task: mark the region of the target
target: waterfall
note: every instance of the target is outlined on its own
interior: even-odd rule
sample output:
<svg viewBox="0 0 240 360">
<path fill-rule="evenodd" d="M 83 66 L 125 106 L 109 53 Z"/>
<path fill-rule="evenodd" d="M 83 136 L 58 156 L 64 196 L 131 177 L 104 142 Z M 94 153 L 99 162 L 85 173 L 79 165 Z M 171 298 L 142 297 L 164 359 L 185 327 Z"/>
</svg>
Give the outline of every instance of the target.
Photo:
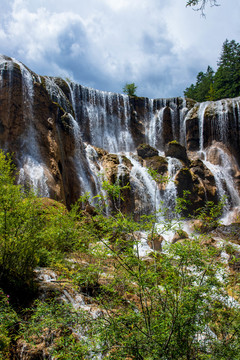
<svg viewBox="0 0 240 360">
<path fill-rule="evenodd" d="M 136 156 L 137 147 L 141 144 L 146 143 L 157 149 L 159 154 L 164 152 L 167 142 L 174 140 L 187 147 L 189 160 L 183 160 L 188 168 L 195 167 L 194 175 L 198 177 L 203 187 L 212 186 L 211 180 L 202 181 L 205 174 L 199 161 L 196 166 L 191 164 L 191 160 L 204 159 L 204 163 L 213 174 L 217 185 L 219 198 L 226 194 L 229 198 L 227 208 L 240 205 L 239 195 L 236 187 L 239 183 L 240 123 L 240 98 L 219 100 L 214 102 L 195 103 L 181 98 L 159 99 L 140 98 L 92 89 L 67 80 L 47 76 L 41 77 L 31 71 L 20 62 L 0 55 L 0 101 L 3 108 L 0 115 L 0 139 L 2 148 L 7 151 L 14 152 L 19 170 L 19 183 L 32 186 L 41 196 L 46 196 L 55 191 L 55 185 L 62 187 L 60 193 L 64 194 L 65 186 L 71 185 L 71 178 L 60 173 L 71 163 L 69 171 L 73 171 L 73 161 L 82 194 L 89 192 L 91 197 L 103 191 L 99 174 L 103 172 L 102 161 L 104 166 L 112 161 L 103 156 L 110 152 L 118 156 L 119 166 L 115 161 L 113 178 L 120 178 L 123 172 L 130 177 L 133 197 L 138 213 L 144 212 L 149 213 L 160 207 L 161 202 L 172 211 L 176 197 L 176 188 L 174 182 L 175 175 L 182 165 L 178 159 L 168 158 L 168 172 L 170 180 L 164 187 L 157 185 L 148 173 L 146 166 L 155 165 L 159 173 L 166 173 L 166 160 L 164 165 L 159 158 L 151 157 L 147 159 Z M 221 142 L 218 159 L 207 158 L 210 146 L 218 148 L 217 142 Z M 43 158 L 52 145 L 51 166 L 48 161 L 44 162 Z M 67 120 L 66 128 L 61 127 L 61 120 L 57 117 L 64 113 Z M 53 137 L 55 132 L 59 138 L 50 144 L 48 137 L 49 132 Z M 68 198 L 69 203 L 80 194 L 73 194 L 70 190 Z M 233 165 L 230 153 L 234 155 L 238 161 Z M 16 96 L 16 90 L 21 88 L 21 96 Z M 49 127 L 48 117 L 52 119 L 53 127 Z M 131 162 L 130 166 L 124 159 L 124 154 Z M 56 102 L 62 111 L 56 112 Z M 104 148 L 103 152 L 96 148 Z M 68 139 L 65 145 L 65 135 Z"/>
<path fill-rule="evenodd" d="M 163 115 L 165 107 L 164 107 L 159 110 L 158 109 L 154 115 L 153 113 L 151 120 L 147 136 L 147 143 L 154 147 L 158 147 L 162 150 L 164 146 L 164 143 L 161 128 L 162 130 L 163 120 Z"/>
<path fill-rule="evenodd" d="M 168 101 L 165 99 L 160 99 L 159 107 L 160 108 L 155 111 L 153 111 L 153 100 L 150 100 L 149 114 L 150 116 L 149 123 L 145 124 L 146 143 L 147 143 L 152 146 L 158 148 L 162 150 L 164 145 L 163 137 L 162 137 L 163 117 L 164 110 Z"/>
<path fill-rule="evenodd" d="M 93 146 L 89 145 L 91 144 L 86 144 L 86 149 L 85 147 L 87 161 L 88 163 L 89 168 L 93 177 L 96 190 L 94 195 L 98 194 L 98 195 L 102 194 L 103 198 L 103 199 L 107 199 L 107 194 L 105 190 L 103 189 L 102 185 L 102 181 L 108 180 L 107 179 L 104 172 L 103 166 L 102 166 L 97 153 Z M 106 215 L 109 215 L 109 207 L 103 204 Z M 95 203 L 92 199 L 91 202 Z"/>
<path fill-rule="evenodd" d="M 203 154 L 205 157 L 204 152 L 204 119 L 205 111 L 207 107 L 209 104 L 209 102 L 203 102 L 205 103 L 201 103 L 198 110 L 199 128 L 199 148 L 200 156 Z"/>
<path fill-rule="evenodd" d="M 166 109 L 169 108 L 170 114 L 170 118 L 173 140 L 184 141 L 185 136 L 182 132 L 182 124 L 184 120 L 184 116 L 187 112 L 186 103 L 183 99 L 179 98 L 173 98 L 171 99 L 157 99 L 159 100 L 148 99 L 148 103 L 146 103 L 145 108 L 148 109 L 148 114 L 147 122 L 145 122 L 145 133 L 146 143 L 156 148 L 161 151 L 163 151 L 166 144 L 165 143 L 163 128 L 164 128 L 164 114 Z M 178 105 L 179 101 L 183 101 L 181 106 Z"/>
<path fill-rule="evenodd" d="M 187 100 L 183 99 L 182 108 L 180 110 L 180 137 L 179 141 L 182 146 L 186 146 L 186 128 L 185 119 L 188 112 L 188 109 L 186 105 L 186 101 Z"/>
<path fill-rule="evenodd" d="M 49 193 L 47 184 L 47 180 L 45 175 L 43 166 L 33 157 L 29 155 L 25 157 L 25 161 L 23 166 L 21 167 L 19 172 L 18 183 L 30 186 L 38 196 L 49 197 Z"/>
<path fill-rule="evenodd" d="M 95 184 L 97 193 L 99 193 L 102 191 L 101 184 L 101 177 L 103 176 L 104 172 L 104 171 L 99 161 L 98 160 L 98 155 L 95 149 L 91 145 L 87 144 L 86 145 L 86 149 L 85 147 L 87 161 L 92 174 L 93 174 Z"/>
<path fill-rule="evenodd" d="M 136 160 L 132 156 L 128 155 L 128 158 L 131 162 L 133 166 L 131 170 L 130 177 L 130 185 L 134 190 L 135 202 L 138 203 L 136 207 L 138 208 L 138 213 L 143 214 L 152 213 L 158 211 L 161 203 L 161 197 L 159 189 L 157 184 L 152 178 L 145 167 L 142 167 L 140 163 Z M 139 202 L 140 199 L 141 205 Z"/>
<path fill-rule="evenodd" d="M 172 127 L 173 139 L 178 139 L 178 131 L 177 131 L 179 123 L 178 114 L 178 110 L 177 99 L 173 99 L 170 103 L 171 122 Z"/>
<path fill-rule="evenodd" d="M 240 126 L 240 105 L 239 98 L 237 99 L 233 99 L 232 102 L 232 108 L 233 116 L 235 127 L 239 132 Z M 238 135 L 238 139 L 240 140 L 240 132 Z"/>
<path fill-rule="evenodd" d="M 216 133 L 216 137 L 217 139 L 225 144 L 227 143 L 228 129 L 227 124 L 228 126 L 228 112 L 229 114 L 228 101 L 225 99 L 224 99 L 216 102 L 217 119 L 216 128 L 215 126 Z"/>
<path fill-rule="evenodd" d="M 24 122 L 26 126 L 26 130 L 22 138 L 22 153 L 19 158 L 20 166 L 18 183 L 21 184 L 30 186 L 38 196 L 48 197 L 49 193 L 47 183 L 47 178 L 45 173 L 44 166 L 39 150 L 36 131 L 34 127 L 34 86 L 33 84 L 35 79 L 30 71 L 20 62 L 13 60 L 19 67 L 21 72 L 22 80 L 22 90 Z"/>
<path fill-rule="evenodd" d="M 240 206 L 240 197 L 238 192 L 235 186 L 232 175 L 232 166 L 233 161 L 226 152 L 225 152 L 220 148 L 218 148 L 219 156 L 220 161 L 218 165 L 215 165 L 210 162 L 205 160 L 204 163 L 207 166 L 214 176 L 217 187 L 218 194 L 219 200 L 225 197 L 226 201 L 225 208 L 224 207 L 225 212 L 229 210 L 231 206 Z"/>
<path fill-rule="evenodd" d="M 46 90 L 47 90 L 52 100 L 57 103 L 64 109 L 69 110 L 69 102 L 63 91 L 57 84 L 55 79 L 51 77 L 45 76 L 44 78 Z"/>
<path fill-rule="evenodd" d="M 94 146 L 103 148 L 111 153 L 118 153 L 122 151 L 130 151 L 134 149 L 134 144 L 130 129 L 130 111 L 129 96 L 96 90 L 78 85 L 70 85 L 72 93 L 72 99 L 74 99 L 76 120 L 84 134 L 84 140 L 89 141 Z M 77 107 L 76 103 L 80 104 Z"/>
<path fill-rule="evenodd" d="M 81 187 L 81 195 L 84 195 L 85 193 L 89 193 L 91 198 L 95 195 L 96 195 L 96 192 L 94 188 L 96 184 L 93 180 L 92 175 L 93 174 L 90 167 L 91 163 L 91 161 L 87 162 L 86 157 L 86 153 L 84 145 L 82 141 L 82 136 L 80 130 L 80 128 L 77 122 L 73 117 L 71 114 L 68 114 L 69 117 L 72 125 L 74 138 L 75 142 L 75 148 L 74 161 L 77 173 L 77 175 L 79 179 Z"/>
<path fill-rule="evenodd" d="M 179 160 L 175 158 L 168 158 L 168 182 L 167 182 L 163 197 L 163 204 L 165 211 L 167 211 L 168 218 L 171 218 L 171 215 L 174 211 L 176 204 L 177 193 L 176 186 L 174 182 L 177 171 L 179 171 L 183 166 L 180 160 Z"/>
</svg>

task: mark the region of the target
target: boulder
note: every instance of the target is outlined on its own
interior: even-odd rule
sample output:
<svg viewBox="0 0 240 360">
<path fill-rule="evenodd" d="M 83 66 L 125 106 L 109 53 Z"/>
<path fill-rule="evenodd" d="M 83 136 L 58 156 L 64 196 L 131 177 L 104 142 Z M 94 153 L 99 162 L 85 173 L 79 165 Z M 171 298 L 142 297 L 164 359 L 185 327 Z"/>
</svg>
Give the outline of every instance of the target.
<svg viewBox="0 0 240 360">
<path fill-rule="evenodd" d="M 190 228 L 191 226 L 192 230 L 197 232 L 201 234 L 205 234 L 210 232 L 214 230 L 216 227 L 216 222 L 214 221 L 210 222 L 205 220 L 199 219 L 194 219 L 191 223 Z"/>
<path fill-rule="evenodd" d="M 116 210 L 116 202 L 118 203 L 117 206 L 123 213 L 128 213 L 134 210 L 133 194 L 129 186 L 130 182 L 130 176 L 132 165 L 131 161 L 124 156 L 121 157 L 121 163 L 119 156 L 115 154 L 109 154 L 102 156 L 101 161 L 102 166 L 104 170 L 105 175 L 110 184 L 114 184 L 118 183 L 121 187 L 125 187 L 121 192 L 121 197 L 118 199 L 114 199 L 110 197 L 111 207 Z"/>
<path fill-rule="evenodd" d="M 177 194 L 179 198 L 184 198 L 188 202 L 186 208 L 181 211 L 186 216 L 188 216 L 198 209 L 204 206 L 205 202 L 205 190 L 203 184 L 200 182 L 198 177 L 188 168 L 183 168 L 177 172 L 175 179 L 175 182 L 177 190 Z"/>
<path fill-rule="evenodd" d="M 189 239 L 189 237 L 187 233 L 188 232 L 186 232 L 182 230 L 178 230 L 174 235 L 174 236 L 172 240 L 172 244 L 173 244 L 179 241 Z"/>
<path fill-rule="evenodd" d="M 147 243 L 151 249 L 155 250 L 156 251 L 161 252 L 162 250 L 162 242 L 164 241 L 164 237 L 162 235 L 156 234 L 154 235 L 152 236 L 154 237 L 149 236 L 147 242 Z"/>
<path fill-rule="evenodd" d="M 187 165 L 189 164 L 189 160 L 187 156 L 186 148 L 178 143 L 177 141 L 171 141 L 166 145 L 165 152 L 165 156 L 167 156 L 179 159 L 179 160 L 183 161 L 184 164 Z"/>
<path fill-rule="evenodd" d="M 119 159 L 118 155 L 114 154 L 107 154 L 102 157 L 101 162 L 104 169 L 105 174 L 108 180 L 111 184 L 113 184 L 117 181 L 118 167 L 119 163 Z"/>
<path fill-rule="evenodd" d="M 161 156 L 152 156 L 154 157 L 145 158 L 143 164 L 145 167 L 150 168 L 156 171 L 157 171 L 158 174 L 162 175 L 168 172 L 168 164 L 167 159 Z"/>
<path fill-rule="evenodd" d="M 205 190 L 206 201 L 212 201 L 216 204 L 218 199 L 217 196 L 217 189 L 215 179 L 212 173 L 200 159 L 196 159 L 198 160 L 191 161 L 190 168 L 191 172 L 198 177 L 199 180 L 202 184 Z"/>
<path fill-rule="evenodd" d="M 240 245 L 240 223 L 233 223 L 229 225 L 220 225 L 214 230 L 213 235 L 221 238 L 225 240 L 233 242 Z"/>
<path fill-rule="evenodd" d="M 149 145 L 147 144 L 142 144 L 137 147 L 137 152 L 138 156 L 139 156 L 144 159 L 153 157 L 158 156 L 158 150 L 157 150 Z"/>
</svg>

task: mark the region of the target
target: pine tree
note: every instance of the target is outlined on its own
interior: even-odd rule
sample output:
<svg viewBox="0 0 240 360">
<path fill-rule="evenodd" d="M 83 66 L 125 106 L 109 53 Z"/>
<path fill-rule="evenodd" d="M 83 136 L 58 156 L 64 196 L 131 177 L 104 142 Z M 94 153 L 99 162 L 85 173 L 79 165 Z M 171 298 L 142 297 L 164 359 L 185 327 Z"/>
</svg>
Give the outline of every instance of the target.
<svg viewBox="0 0 240 360">
<path fill-rule="evenodd" d="M 184 92 L 185 97 L 191 98 L 195 100 L 200 102 L 208 100 L 208 96 L 211 86 L 213 86 L 214 73 L 213 69 L 209 66 L 208 67 L 206 73 L 200 72 L 198 73 L 197 78 L 196 85 L 192 84 L 189 88 L 187 88 Z"/>
<path fill-rule="evenodd" d="M 227 40 L 223 43 L 222 52 L 220 58 L 218 62 L 218 68 L 214 78 L 214 88 L 216 92 L 216 96 L 218 99 L 223 98 L 232 97 L 236 97 L 240 95 L 240 44 L 233 40 Z"/>
<path fill-rule="evenodd" d="M 221 55 L 219 60 L 217 64 L 218 66 L 217 70 L 215 74 L 212 68 L 209 65 L 205 74 L 203 71 L 198 73 L 195 85 L 193 84 L 184 91 L 185 97 L 188 97 L 200 102 L 208 100 L 218 100 L 224 98 L 231 98 L 235 97 L 240 96 L 240 44 L 233 40 L 226 40 L 223 44 Z"/>
</svg>

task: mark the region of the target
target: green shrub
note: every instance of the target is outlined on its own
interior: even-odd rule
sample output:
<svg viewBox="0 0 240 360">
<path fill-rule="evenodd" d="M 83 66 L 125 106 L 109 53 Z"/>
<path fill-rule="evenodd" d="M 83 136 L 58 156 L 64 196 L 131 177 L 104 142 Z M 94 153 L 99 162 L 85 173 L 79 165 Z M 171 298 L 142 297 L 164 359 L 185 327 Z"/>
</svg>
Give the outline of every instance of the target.
<svg viewBox="0 0 240 360">
<path fill-rule="evenodd" d="M 13 289 L 21 291 L 22 286 L 31 286 L 33 278 L 33 271 L 38 262 L 37 255 L 38 250 L 41 246 L 41 239 L 40 232 L 42 224 L 42 220 L 39 214 L 39 206 L 35 200 L 36 198 L 34 194 L 30 192 L 26 194 L 22 189 L 20 185 L 15 185 L 14 171 L 14 167 L 9 156 L 0 151 L 0 286 L 9 290 Z"/>
</svg>

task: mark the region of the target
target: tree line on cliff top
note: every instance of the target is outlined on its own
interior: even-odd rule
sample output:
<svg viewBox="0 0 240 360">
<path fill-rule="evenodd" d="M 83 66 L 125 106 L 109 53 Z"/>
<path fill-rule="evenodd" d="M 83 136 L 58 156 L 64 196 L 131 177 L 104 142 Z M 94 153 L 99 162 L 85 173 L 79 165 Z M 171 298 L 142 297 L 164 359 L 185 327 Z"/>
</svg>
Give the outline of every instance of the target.
<svg viewBox="0 0 240 360">
<path fill-rule="evenodd" d="M 222 47 L 222 51 L 219 59 L 217 63 L 218 67 L 216 72 L 208 65 L 206 72 L 199 72 L 196 79 L 196 83 L 189 86 L 184 92 L 185 97 L 191 98 L 195 100 L 200 102 L 217 100 L 225 98 L 231 98 L 235 97 L 240 96 L 240 44 L 233 40 L 225 40 Z"/>
</svg>

